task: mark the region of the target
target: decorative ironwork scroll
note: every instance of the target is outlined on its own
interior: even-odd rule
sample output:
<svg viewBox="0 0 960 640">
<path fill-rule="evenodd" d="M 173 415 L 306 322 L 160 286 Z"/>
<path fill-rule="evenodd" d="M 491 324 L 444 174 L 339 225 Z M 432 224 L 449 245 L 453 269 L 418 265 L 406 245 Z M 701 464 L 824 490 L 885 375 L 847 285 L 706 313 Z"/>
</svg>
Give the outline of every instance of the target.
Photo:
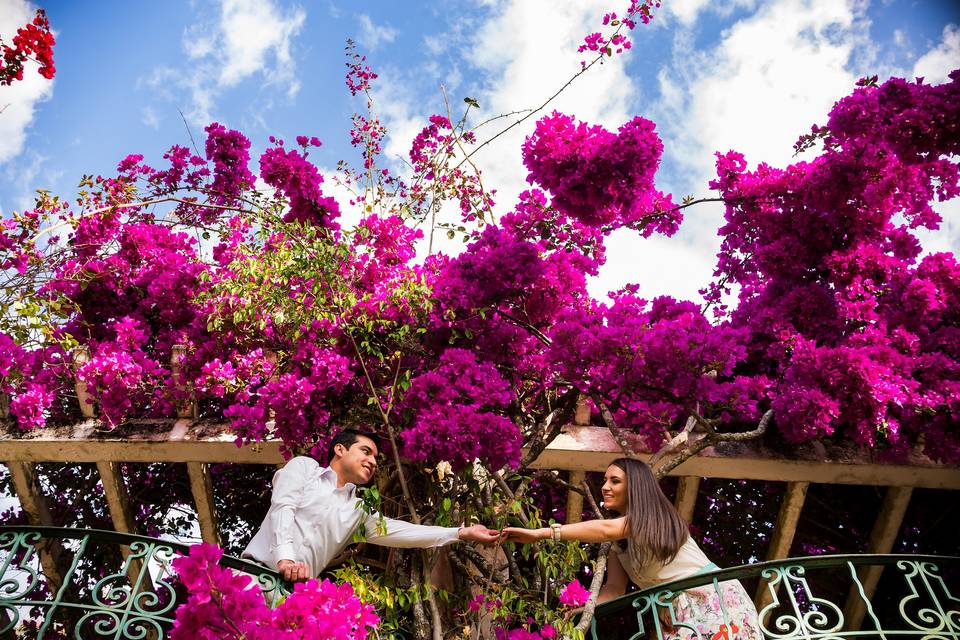
<svg viewBox="0 0 960 640">
<path fill-rule="evenodd" d="M 716 571 L 634 592 L 597 607 L 591 629 L 592 640 L 762 640 L 815 640 L 830 640 L 915 638 L 919 640 L 960 640 L 960 599 L 956 595 L 960 578 L 960 557 L 889 555 L 846 555 L 786 559 Z M 771 601 L 758 611 L 750 628 L 740 628 L 727 607 L 732 581 L 756 580 L 762 579 Z M 859 574 L 870 566 L 887 567 L 886 580 L 873 598 L 868 598 Z M 861 599 L 867 614 L 855 630 L 844 617 L 842 599 L 851 592 Z"/>
<path fill-rule="evenodd" d="M 188 553 L 188 546 L 180 543 L 109 531 L 16 526 L 0 528 L 0 637 L 8 637 L 29 627 L 31 636 L 42 640 L 48 635 L 59 636 L 64 629 L 75 639 L 106 638 L 117 640 L 164 640 L 172 627 L 177 607 L 186 595 L 184 588 L 179 588 L 170 564 L 176 555 Z M 240 559 L 224 556 L 220 564 L 253 577 L 270 605 L 288 592 L 276 572 Z M 41 570 L 38 555 L 38 546 L 54 539 L 64 548 L 63 560 L 70 563 L 58 588 L 52 589 Z M 112 565 L 104 564 L 106 558 L 119 559 L 121 546 L 130 551 Z"/>
</svg>

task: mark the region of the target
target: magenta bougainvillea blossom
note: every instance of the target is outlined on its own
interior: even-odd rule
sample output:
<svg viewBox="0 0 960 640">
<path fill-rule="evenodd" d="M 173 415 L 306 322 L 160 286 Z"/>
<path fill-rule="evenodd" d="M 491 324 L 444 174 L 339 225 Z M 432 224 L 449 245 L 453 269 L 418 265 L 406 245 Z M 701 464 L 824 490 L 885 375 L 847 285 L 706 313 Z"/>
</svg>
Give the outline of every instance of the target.
<svg viewBox="0 0 960 640">
<path fill-rule="evenodd" d="M 528 170 L 528 182 L 537 183 L 553 194 L 552 204 L 561 211 L 587 225 L 610 229 L 633 225 L 646 236 L 656 232 L 672 235 L 682 219 L 672 204 L 670 197 L 654 189 L 654 176 L 659 166 L 663 146 L 652 122 L 640 116 L 630 120 L 613 133 L 600 126 L 575 121 L 573 117 L 556 112 L 538 121 L 534 132 L 523 144 L 523 161 Z"/>
<path fill-rule="evenodd" d="M 560 604 L 572 607 L 577 607 L 585 605 L 590 595 L 588 590 L 583 587 L 579 581 L 575 580 L 565 586 L 561 592 L 559 598 Z"/>
<path fill-rule="evenodd" d="M 79 376 L 108 426 L 136 416 L 168 415 L 190 394 L 233 425 L 240 443 L 279 435 L 287 453 L 319 446 L 338 426 L 375 419 L 352 408 L 367 400 L 363 369 L 349 340 L 359 325 L 373 340 L 401 326 L 420 328 L 406 339 L 401 365 L 410 386 L 394 396 L 403 451 L 416 461 L 467 464 L 478 458 L 494 466 L 515 464 L 527 436 L 518 417 L 536 408 L 536 394 L 571 389 L 603 400 L 619 423 L 657 447 L 693 405 L 724 424 L 751 424 L 770 407 L 778 430 L 789 443 L 842 436 L 889 456 L 902 456 L 922 436 L 928 453 L 941 460 L 960 460 L 956 425 L 958 266 L 955 255 L 923 254 L 914 229 L 936 227 L 940 220 L 931 203 L 958 195 L 956 73 L 944 86 L 896 80 L 856 88 L 797 148 L 823 147 L 819 154 L 780 169 L 763 164 L 752 170 L 736 151 L 718 155 L 716 188 L 728 203 L 716 281 L 704 292 L 715 316 L 710 319 L 693 303 L 666 299 L 643 301 L 628 287 L 605 303 L 591 299 L 585 281 L 603 265 L 605 236 L 617 227 L 670 235 L 682 220 L 678 210 L 654 185 L 663 147 L 651 121 L 635 117 L 614 132 L 556 113 L 542 118 L 522 149 L 530 180 L 542 188 L 528 190 L 499 222 L 472 232 L 468 249 L 456 257 L 432 256 L 418 265 L 415 243 L 424 235 L 398 211 L 368 214 L 349 232 L 338 231 L 339 204 L 321 191 L 323 179 L 308 153 L 320 140 L 300 135 L 294 150 L 277 140 L 260 157 L 259 178 L 275 188 L 281 218 L 320 230 L 336 248 L 337 293 L 315 275 L 293 271 L 277 283 L 312 321 L 256 312 L 240 325 L 222 320 L 223 309 L 240 310 L 248 303 L 228 286 L 261 256 L 288 250 L 299 240 L 285 231 L 258 238 L 243 199 L 257 177 L 250 171 L 249 140 L 216 122 L 208 127 L 203 158 L 175 145 L 156 169 L 134 154 L 120 162 L 116 177 L 93 177 L 75 226 L 37 295 L 57 301 L 64 317 L 56 331 L 87 347 L 87 359 L 76 364 L 56 344 L 29 348 L 9 334 L 0 367 L 0 384 L 19 428 L 35 428 L 72 410 L 56 398 Z M 47 204 L 3 222 L 0 243 L 4 268 L 25 275 L 48 258 L 30 241 L 42 220 L 73 216 L 69 206 Z M 436 115 L 418 137 L 410 154 L 422 185 L 441 179 L 457 133 L 449 119 Z M 148 206 L 128 200 L 136 187 L 147 200 L 200 191 L 207 200 L 179 199 L 172 212 L 181 228 L 158 220 Z M 184 229 L 198 224 L 219 231 L 204 247 Z M 170 360 L 175 344 L 185 348 L 177 381 Z M 733 286 L 740 288 L 735 309 L 723 295 Z M 430 403 L 422 389 L 438 390 Z"/>
<path fill-rule="evenodd" d="M 941 218 L 932 205 L 960 195 L 956 157 L 960 143 L 960 119 L 954 106 L 960 97 L 960 72 L 954 71 L 949 82 L 938 87 L 894 78 L 877 87 L 868 82 L 835 105 L 824 127 L 815 127 L 811 139 L 819 140 L 825 149 L 818 157 L 779 169 L 762 164 L 751 172 L 739 153 L 718 154 L 716 179 L 712 184 L 728 201 L 716 281 L 706 293 L 715 304 L 733 283 L 740 285 L 739 302 L 729 315 L 732 325 L 750 331 L 746 345 L 753 369 L 781 382 L 770 391 L 777 423 L 785 438 L 793 443 L 842 434 L 887 456 L 902 457 L 922 433 L 926 452 L 937 460 L 956 461 L 960 452 L 960 434 L 955 425 L 960 405 L 957 328 L 958 265 L 955 256 L 946 253 L 922 255 L 915 228 L 937 229 Z"/>
<path fill-rule="evenodd" d="M 296 584 L 292 593 L 275 609 L 269 609 L 251 576 L 239 574 L 218 564 L 223 552 L 213 544 L 198 544 L 191 547 L 188 555 L 174 560 L 173 565 L 180 580 L 188 590 L 187 600 L 176 609 L 176 618 L 171 635 L 172 640 L 200 639 L 207 640 L 270 640 L 293 637 L 305 640 L 365 640 L 380 621 L 372 606 L 363 603 L 356 597 L 350 584 L 336 584 L 326 579 L 321 582 L 314 580 Z"/>
<path fill-rule="evenodd" d="M 50 28 L 49 21 L 44 10 L 38 9 L 32 21 L 18 29 L 13 38 L 10 46 L 0 40 L 0 86 L 9 86 L 14 82 L 23 80 L 24 64 L 31 58 L 39 64 L 37 72 L 46 79 L 53 79 L 56 72 L 53 57 L 53 48 L 56 43 Z"/>
</svg>

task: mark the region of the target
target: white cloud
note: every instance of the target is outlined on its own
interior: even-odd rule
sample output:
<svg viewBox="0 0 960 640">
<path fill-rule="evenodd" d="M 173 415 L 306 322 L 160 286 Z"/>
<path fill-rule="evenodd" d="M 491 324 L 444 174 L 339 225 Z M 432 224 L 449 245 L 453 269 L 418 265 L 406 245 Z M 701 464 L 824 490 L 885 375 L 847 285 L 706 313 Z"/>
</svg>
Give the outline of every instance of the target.
<svg viewBox="0 0 960 640">
<path fill-rule="evenodd" d="M 17 162 L 12 162 L 5 165 L 0 173 L 3 181 L 13 189 L 12 206 L 10 210 L 23 211 L 34 207 L 38 188 L 51 188 L 61 180 L 64 172 L 50 168 L 49 157 L 39 154 L 31 148 L 18 157 Z M 0 213 L 7 213 L 6 209 L 0 204 Z"/>
<path fill-rule="evenodd" d="M 949 72 L 960 67 L 960 28 L 956 25 L 950 24 L 944 27 L 942 43 L 929 51 L 916 61 L 913 71 L 914 77 L 924 77 L 928 84 L 942 83 L 947 81 Z"/>
<path fill-rule="evenodd" d="M 357 37 L 358 43 L 363 47 L 371 51 L 375 51 L 381 44 L 393 42 L 396 38 L 397 34 L 397 30 L 386 25 L 381 26 L 374 23 L 367 14 L 362 14 L 357 17 L 361 30 Z"/>
<path fill-rule="evenodd" d="M 143 124 L 153 129 L 158 129 L 160 124 L 159 117 L 154 108 L 147 106 L 141 110 L 141 120 Z"/>
<path fill-rule="evenodd" d="M 301 31 L 307 14 L 301 9 L 283 12 L 273 0 L 219 0 L 219 16 L 204 19 L 184 31 L 182 46 L 190 61 L 184 70 L 159 67 L 140 82 L 153 88 L 159 96 L 172 100 L 181 91 L 189 93 L 191 102 L 186 115 L 194 124 L 204 124 L 212 120 L 217 101 L 224 91 L 255 75 L 262 75 L 266 85 L 281 87 L 290 99 L 297 94 L 301 85 L 295 74 L 291 49 L 293 40 Z"/>
<path fill-rule="evenodd" d="M 7 162 L 21 153 L 38 104 L 49 99 L 53 95 L 54 81 L 45 79 L 36 72 L 36 63 L 28 62 L 25 67 L 23 80 L 15 82 L 9 86 L 0 87 L 0 164 Z M 0 0 L 0 35 L 7 44 L 11 41 L 17 29 L 32 20 L 36 10 L 34 6 L 24 0 Z"/>
<path fill-rule="evenodd" d="M 708 0 L 672 0 L 664 3 L 663 7 L 659 10 L 660 14 L 654 20 L 652 24 L 667 22 L 663 18 L 676 17 L 684 27 L 690 27 L 696 23 L 702 12 L 708 11 L 720 17 L 729 16 L 735 8 L 751 8 L 756 4 L 756 0 L 729 0 L 722 2 L 712 2 Z"/>
<path fill-rule="evenodd" d="M 281 15 L 279 10 L 273 3 L 260 0 L 223 0 L 221 7 L 221 20 L 220 25 L 225 62 L 220 75 L 220 85 L 232 86 L 267 67 L 267 58 L 272 53 L 275 63 L 270 72 L 280 74 L 279 81 L 288 85 L 292 78 L 291 39 L 298 34 L 305 20 L 305 12 L 297 10 L 286 16 Z"/>
</svg>

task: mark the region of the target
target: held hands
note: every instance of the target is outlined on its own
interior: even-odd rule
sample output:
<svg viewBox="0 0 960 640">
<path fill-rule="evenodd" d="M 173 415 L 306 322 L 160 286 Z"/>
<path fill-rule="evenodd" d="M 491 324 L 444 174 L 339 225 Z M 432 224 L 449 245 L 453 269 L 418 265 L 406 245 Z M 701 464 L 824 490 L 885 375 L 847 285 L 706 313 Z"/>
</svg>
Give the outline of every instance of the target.
<svg viewBox="0 0 960 640">
<path fill-rule="evenodd" d="M 477 524 L 469 527 L 464 527 L 460 528 L 457 535 L 459 540 L 466 541 L 476 542 L 488 547 L 498 542 L 501 537 L 501 531 L 490 529 L 485 526 Z"/>
<path fill-rule="evenodd" d="M 502 530 L 506 541 L 516 542 L 526 544 L 538 542 L 538 541 L 550 539 L 551 535 L 551 528 L 530 529 L 519 527 L 506 527 Z"/>
<path fill-rule="evenodd" d="M 284 580 L 291 582 L 305 582 L 311 578 L 305 563 L 286 559 L 282 559 L 277 563 L 277 567 Z"/>
</svg>

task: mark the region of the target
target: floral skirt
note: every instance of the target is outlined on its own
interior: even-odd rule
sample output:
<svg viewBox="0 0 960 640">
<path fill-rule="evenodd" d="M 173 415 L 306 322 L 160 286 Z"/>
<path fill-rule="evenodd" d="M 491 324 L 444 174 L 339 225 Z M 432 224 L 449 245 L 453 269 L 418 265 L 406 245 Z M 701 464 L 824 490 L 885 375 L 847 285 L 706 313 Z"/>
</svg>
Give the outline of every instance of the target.
<svg viewBox="0 0 960 640">
<path fill-rule="evenodd" d="M 713 584 L 686 590 L 673 600 L 673 617 L 667 608 L 660 609 L 661 628 L 664 640 L 763 640 L 756 609 L 751 599 L 738 580 L 729 580 L 714 586 Z"/>
</svg>

